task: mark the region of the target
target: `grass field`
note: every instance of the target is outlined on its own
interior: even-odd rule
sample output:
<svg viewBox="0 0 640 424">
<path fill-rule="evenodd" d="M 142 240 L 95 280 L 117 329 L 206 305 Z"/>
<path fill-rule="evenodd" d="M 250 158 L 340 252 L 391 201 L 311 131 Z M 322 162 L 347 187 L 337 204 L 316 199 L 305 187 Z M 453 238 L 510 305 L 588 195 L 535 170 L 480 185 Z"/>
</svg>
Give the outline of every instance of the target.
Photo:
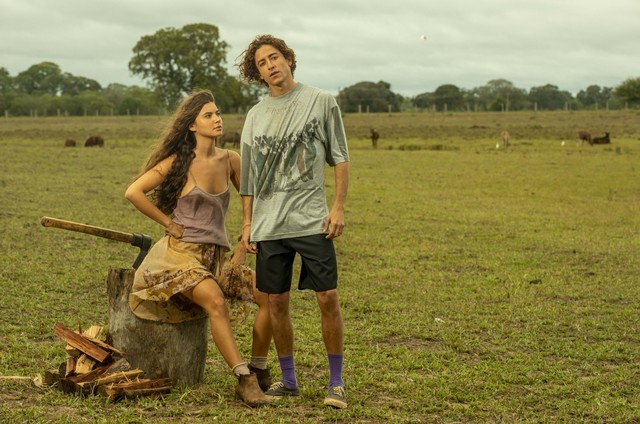
<svg viewBox="0 0 640 424">
<path fill-rule="evenodd" d="M 82 234 L 40 227 L 39 218 L 44 215 L 160 238 L 162 230 L 124 201 L 124 190 L 141 165 L 161 127 L 164 117 L 0 119 L 0 187 L 2 234 L 0 244 L 0 422 L 186 422 L 359 422 L 363 423 L 464 422 L 640 422 L 640 324 L 638 288 L 640 269 L 640 117 L 639 111 L 595 112 L 430 113 L 346 115 L 352 162 L 346 234 L 335 243 L 339 257 L 341 298 L 346 327 L 345 371 L 349 408 L 340 412 L 322 407 L 328 375 L 314 295 L 296 291 L 292 297 L 301 398 L 258 410 L 250 410 L 232 397 L 235 380 L 211 343 L 203 385 L 175 390 L 164 398 L 111 403 L 99 398 L 81 398 L 34 387 L 29 380 L 64 362 L 64 343 L 51 332 L 56 320 L 68 326 L 108 325 L 105 281 L 109 268 L 129 268 L 138 252 L 131 246 Z M 594 146 L 576 144 L 575 129 L 587 129 L 598 135 L 611 131 L 612 145 Z M 63 148 L 66 137 L 80 141 L 92 133 L 105 137 L 105 148 Z M 227 223 L 230 239 L 240 233 L 241 207 L 238 196 L 232 202 Z M 235 329 L 242 354 L 250 354 L 250 326 L 248 322 Z M 495 147 L 502 129 L 510 130 L 513 145 L 506 151 Z M 373 151 L 367 136 L 373 126 L 381 132 L 380 147 Z M 224 117 L 227 130 L 240 130 L 242 116 Z M 273 347 L 269 365 L 279 374 Z M 329 176 L 326 187 L 331 197 L 333 182 Z"/>
</svg>

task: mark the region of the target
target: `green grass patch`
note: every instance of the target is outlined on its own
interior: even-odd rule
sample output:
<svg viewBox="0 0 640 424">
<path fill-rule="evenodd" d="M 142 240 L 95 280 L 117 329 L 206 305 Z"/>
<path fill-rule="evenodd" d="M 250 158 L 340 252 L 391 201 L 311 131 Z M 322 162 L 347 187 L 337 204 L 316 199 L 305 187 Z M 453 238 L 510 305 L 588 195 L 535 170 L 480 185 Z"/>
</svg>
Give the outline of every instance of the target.
<svg viewBox="0 0 640 424">
<path fill-rule="evenodd" d="M 214 346 L 210 346 L 203 385 L 178 389 L 164 398 L 110 403 L 98 398 L 82 399 L 51 389 L 40 390 L 25 382 L 0 380 L 0 422 L 294 422 L 637 422 L 640 418 L 640 352 L 637 283 L 640 272 L 640 175 L 640 122 L 637 111 L 604 112 L 419 114 L 368 114 L 344 116 L 352 159 L 346 233 L 336 243 L 340 269 L 339 287 L 346 327 L 345 378 L 350 408 L 340 412 L 322 407 L 328 374 L 314 294 L 294 291 L 292 298 L 301 397 L 259 410 L 249 410 L 233 398 L 234 379 Z M 0 119 L 0 220 L 3 225 L 0 262 L 0 376 L 36 376 L 64 361 L 64 345 L 50 330 L 57 320 L 69 326 L 109 323 L 105 283 L 109 268 L 129 268 L 137 254 L 135 247 L 78 233 L 40 227 L 39 218 L 45 215 L 159 238 L 164 231 L 125 202 L 124 191 L 146 157 L 162 123 L 162 117 Z M 591 146 L 575 143 L 575 127 L 613 134 L 610 146 Z M 105 148 L 63 148 L 65 138 L 81 140 L 93 133 L 105 137 Z M 241 203 L 237 195 L 231 205 L 226 228 L 232 240 L 241 231 Z M 251 338 L 250 322 L 236 329 L 239 348 L 248 357 Z M 507 150 L 495 147 L 502 129 L 509 129 L 513 145 Z M 380 131 L 379 149 L 373 150 L 366 134 L 374 127 Z M 227 128 L 241 129 L 242 116 L 226 117 Z M 331 196 L 334 182 L 328 169 L 327 189 Z M 279 374 L 273 348 L 269 364 Z"/>
</svg>

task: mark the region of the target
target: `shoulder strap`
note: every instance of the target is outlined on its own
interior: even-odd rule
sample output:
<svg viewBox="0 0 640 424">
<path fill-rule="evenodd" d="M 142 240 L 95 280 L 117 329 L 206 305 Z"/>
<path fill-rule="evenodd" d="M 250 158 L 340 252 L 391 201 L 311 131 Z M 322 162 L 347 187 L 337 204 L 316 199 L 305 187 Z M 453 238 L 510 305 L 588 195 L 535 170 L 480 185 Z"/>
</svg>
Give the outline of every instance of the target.
<svg viewBox="0 0 640 424">
<path fill-rule="evenodd" d="M 199 186 L 195 177 L 191 172 L 189 169 L 188 174 L 190 175 L 193 180 L 195 184 L 195 186 Z"/>
</svg>

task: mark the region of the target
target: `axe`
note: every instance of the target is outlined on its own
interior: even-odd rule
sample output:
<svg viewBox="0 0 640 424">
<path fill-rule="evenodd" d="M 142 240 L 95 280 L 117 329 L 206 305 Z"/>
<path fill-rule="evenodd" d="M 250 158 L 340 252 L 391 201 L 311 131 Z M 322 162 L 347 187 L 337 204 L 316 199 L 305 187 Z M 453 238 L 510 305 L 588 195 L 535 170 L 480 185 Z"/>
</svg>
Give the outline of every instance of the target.
<svg viewBox="0 0 640 424">
<path fill-rule="evenodd" d="M 143 234 L 133 233 L 127 233 L 98 227 L 49 217 L 41 217 L 41 224 L 45 227 L 51 227 L 84 233 L 122 242 L 130 243 L 132 245 L 141 249 L 133 264 L 133 268 L 137 268 L 140 264 L 146 255 L 153 242 L 151 237 Z"/>
</svg>

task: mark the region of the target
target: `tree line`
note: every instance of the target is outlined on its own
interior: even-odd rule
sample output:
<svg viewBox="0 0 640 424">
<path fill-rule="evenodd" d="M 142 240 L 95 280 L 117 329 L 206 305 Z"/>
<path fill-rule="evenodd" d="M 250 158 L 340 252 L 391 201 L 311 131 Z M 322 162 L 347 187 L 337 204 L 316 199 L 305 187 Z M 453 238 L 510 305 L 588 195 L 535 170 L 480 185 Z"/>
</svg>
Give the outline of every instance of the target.
<svg viewBox="0 0 640 424">
<path fill-rule="evenodd" d="M 219 31 L 215 25 L 197 23 L 178 28 L 164 28 L 151 35 L 144 35 L 133 48 L 133 56 L 128 64 L 129 70 L 147 83 L 147 87 L 129 86 L 113 83 L 103 88 L 96 80 L 64 72 L 54 62 L 41 62 L 12 77 L 4 67 L 0 67 L 0 114 L 7 116 L 96 115 L 148 115 L 163 114 L 174 107 L 186 93 L 196 88 L 209 88 L 215 93 L 218 105 L 225 113 L 243 113 L 267 93 L 265 88 L 249 84 L 229 74 L 225 66 L 229 45 L 219 37 Z M 343 112 L 395 112 L 408 110 L 469 111 L 506 111 L 531 109 L 548 110 L 571 109 L 616 109 L 637 106 L 640 102 L 640 78 L 630 78 L 614 88 L 590 85 L 575 96 L 551 84 L 525 90 L 504 79 L 493 80 L 480 87 L 465 89 L 452 84 L 441 85 L 436 90 L 409 97 L 393 93 L 390 83 L 362 81 L 339 91 L 337 98 Z"/>
<path fill-rule="evenodd" d="M 614 88 L 591 85 L 579 91 L 575 97 L 570 92 L 562 90 L 552 84 L 534 87 L 528 91 L 514 86 L 513 82 L 503 79 L 495 79 L 482 86 L 471 89 L 460 88 L 452 84 L 441 85 L 434 92 L 427 92 L 411 97 L 406 97 L 393 93 L 390 84 L 383 81 L 375 82 L 361 82 L 339 91 L 338 100 L 343 112 L 379 112 L 417 110 L 456 111 L 506 111 L 529 110 L 578 110 L 619 109 L 640 106 L 640 78 L 630 78 Z"/>
<path fill-rule="evenodd" d="M 146 82 L 147 87 L 113 84 L 103 87 L 95 80 L 65 72 L 54 62 L 44 62 L 35 64 L 14 77 L 4 67 L 0 67 L 0 114 L 13 116 L 46 115 L 148 115 L 163 114 L 173 109 L 185 94 L 196 88 L 207 88 L 215 92 L 217 105 L 226 113 L 244 112 L 266 92 L 262 87 L 248 84 L 229 74 L 225 67 L 229 45 L 219 37 L 217 26 L 206 24 L 190 24 L 180 28 L 164 28 L 151 35 L 143 36 L 133 48 L 133 55 L 128 64 L 129 70 Z"/>
</svg>

